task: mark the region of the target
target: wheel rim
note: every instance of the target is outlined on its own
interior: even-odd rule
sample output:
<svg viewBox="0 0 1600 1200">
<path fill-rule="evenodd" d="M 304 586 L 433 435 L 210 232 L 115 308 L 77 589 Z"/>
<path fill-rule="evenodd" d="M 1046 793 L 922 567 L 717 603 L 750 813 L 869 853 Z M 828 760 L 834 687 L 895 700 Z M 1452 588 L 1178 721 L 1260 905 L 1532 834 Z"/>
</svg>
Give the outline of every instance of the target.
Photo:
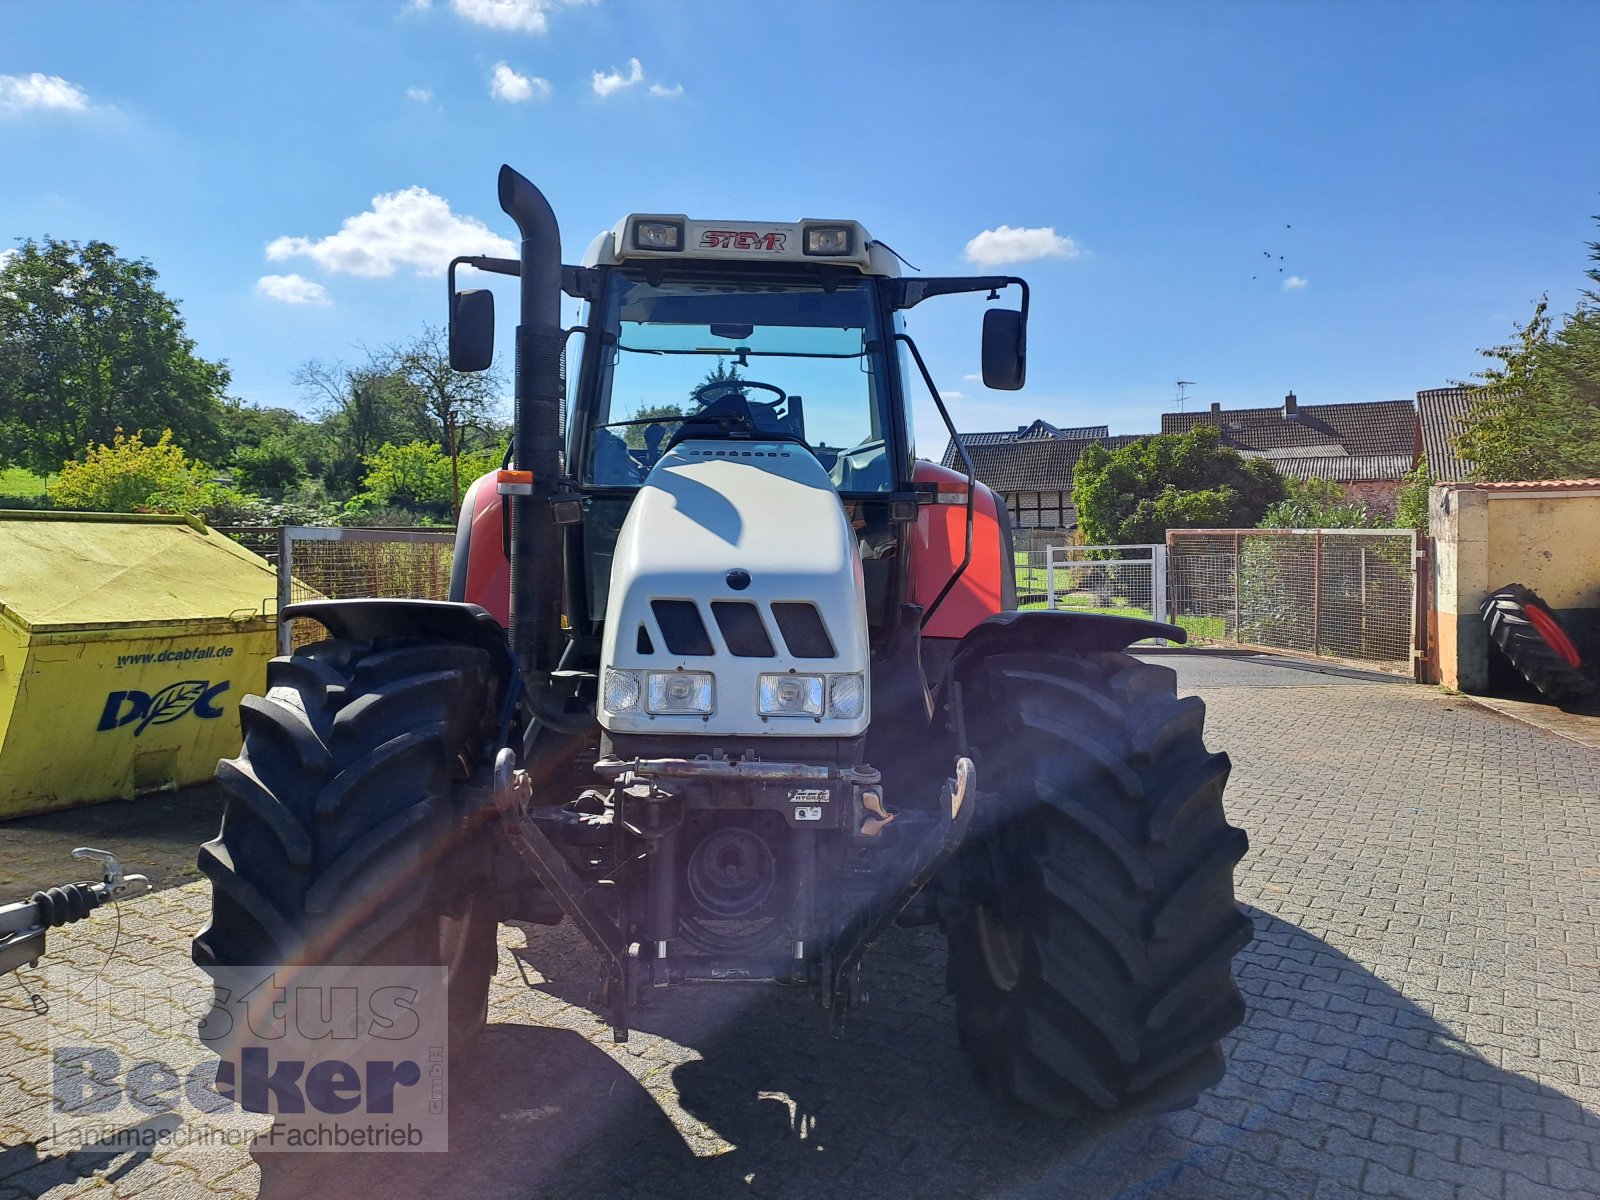
<svg viewBox="0 0 1600 1200">
<path fill-rule="evenodd" d="M 1010 992 L 1020 983 L 1025 943 L 1025 931 L 1020 918 L 1004 919 L 986 905 L 977 905 L 975 912 L 975 923 L 976 936 L 981 955 L 991 980 L 1000 991 Z"/>
<path fill-rule="evenodd" d="M 1575 646 L 1562 628 L 1551 615 L 1536 605 L 1530 605 L 1525 608 L 1525 613 L 1529 622 L 1552 650 L 1570 666 L 1576 668 L 1581 666 L 1581 657 Z"/>
</svg>

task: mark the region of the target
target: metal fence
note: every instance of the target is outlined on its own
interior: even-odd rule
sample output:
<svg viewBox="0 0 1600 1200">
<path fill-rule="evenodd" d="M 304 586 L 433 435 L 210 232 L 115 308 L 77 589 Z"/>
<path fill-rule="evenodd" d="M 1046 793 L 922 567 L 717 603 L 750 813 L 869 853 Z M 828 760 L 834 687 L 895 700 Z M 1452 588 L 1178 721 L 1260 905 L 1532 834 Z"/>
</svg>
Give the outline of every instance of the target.
<svg viewBox="0 0 1600 1200">
<path fill-rule="evenodd" d="M 1416 534 L 1409 530 L 1248 530 L 1174 530 L 1167 533 L 1169 606 L 1174 619 L 1189 631 L 1191 643 L 1235 644 L 1325 657 L 1402 674 L 1412 674 L 1415 639 Z"/>
<path fill-rule="evenodd" d="M 1013 528 L 1013 545 L 1019 608 L 1044 607 L 1048 601 L 1048 582 L 1049 560 L 1052 549 L 1072 545 L 1074 531 L 1061 529 Z"/>
<path fill-rule="evenodd" d="M 269 560 L 278 571 L 276 611 L 302 600 L 392 597 L 447 600 L 455 532 L 445 529 L 352 528 L 283 526 L 263 528 L 223 527 L 220 531 Z M 280 625 L 279 642 L 280 653 L 324 636 L 319 626 L 312 622 L 298 621 Z"/>
</svg>

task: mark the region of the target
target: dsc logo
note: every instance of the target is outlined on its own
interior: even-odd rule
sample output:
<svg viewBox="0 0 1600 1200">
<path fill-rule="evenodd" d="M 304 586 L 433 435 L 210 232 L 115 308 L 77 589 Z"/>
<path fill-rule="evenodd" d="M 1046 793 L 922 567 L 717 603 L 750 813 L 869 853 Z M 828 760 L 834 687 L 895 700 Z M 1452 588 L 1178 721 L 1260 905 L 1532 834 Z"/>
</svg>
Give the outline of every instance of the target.
<svg viewBox="0 0 1600 1200">
<path fill-rule="evenodd" d="M 113 691 L 108 695 L 96 731 L 108 731 L 136 722 L 134 737 L 141 735 L 147 727 L 175 721 L 192 711 L 198 718 L 213 719 L 223 716 L 223 709 L 215 703 L 217 697 L 230 688 L 229 680 L 214 684 L 208 681 L 186 681 L 172 684 L 152 695 L 136 690 Z"/>
</svg>

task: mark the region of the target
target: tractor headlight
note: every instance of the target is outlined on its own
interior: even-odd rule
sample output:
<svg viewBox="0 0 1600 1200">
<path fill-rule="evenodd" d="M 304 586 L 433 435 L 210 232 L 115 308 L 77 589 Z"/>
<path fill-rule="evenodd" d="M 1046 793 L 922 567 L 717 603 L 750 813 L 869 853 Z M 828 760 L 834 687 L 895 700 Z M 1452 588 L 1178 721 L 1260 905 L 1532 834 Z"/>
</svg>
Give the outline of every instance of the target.
<svg viewBox="0 0 1600 1200">
<path fill-rule="evenodd" d="M 713 712 L 714 682 L 711 673 L 699 672 L 646 672 L 646 710 L 655 715 L 703 715 Z"/>
<path fill-rule="evenodd" d="M 758 677 L 758 713 L 763 716 L 822 717 L 824 709 L 824 678 L 820 675 L 784 674 L 763 674 Z"/>
<path fill-rule="evenodd" d="M 604 672 L 603 697 L 603 706 L 608 712 L 619 713 L 637 711 L 641 697 L 639 672 L 607 667 Z"/>
<path fill-rule="evenodd" d="M 852 719 L 861 717 L 864 709 L 865 691 L 864 676 L 860 674 L 839 674 L 830 676 L 828 688 L 828 716 Z"/>
<path fill-rule="evenodd" d="M 676 221 L 636 221 L 633 228 L 633 243 L 635 250 L 678 251 L 683 248 L 683 226 Z"/>
<path fill-rule="evenodd" d="M 854 232 L 851 226 L 808 226 L 805 230 L 804 253 L 811 256 L 846 256 L 854 253 Z"/>
</svg>

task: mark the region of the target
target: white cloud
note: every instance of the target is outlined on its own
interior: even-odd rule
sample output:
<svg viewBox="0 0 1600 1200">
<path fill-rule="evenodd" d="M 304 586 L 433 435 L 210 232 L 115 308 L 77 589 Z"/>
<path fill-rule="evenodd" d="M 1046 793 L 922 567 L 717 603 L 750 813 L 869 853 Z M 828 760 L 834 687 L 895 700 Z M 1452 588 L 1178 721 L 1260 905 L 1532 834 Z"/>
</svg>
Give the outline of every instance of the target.
<svg viewBox="0 0 1600 1200">
<path fill-rule="evenodd" d="M 406 12 L 425 12 L 431 9 L 432 0 L 409 0 L 402 11 Z"/>
<path fill-rule="evenodd" d="M 338 232 L 319 238 L 283 235 L 266 246 L 266 256 L 271 262 L 306 256 L 326 271 L 369 277 L 388 277 L 402 266 L 413 266 L 419 276 L 442 274 L 451 258 L 463 254 L 483 254 L 516 258 L 518 247 L 474 218 L 453 213 L 447 200 L 417 186 L 373 197 L 371 209 L 346 219 Z"/>
<path fill-rule="evenodd" d="M 256 288 L 260 294 L 289 305 L 302 305 L 325 306 L 331 303 L 323 286 L 298 274 L 262 276 L 257 282 Z"/>
<path fill-rule="evenodd" d="M 1308 285 L 1308 280 L 1296 275 L 1291 275 L 1282 282 L 1282 289 L 1286 291 L 1296 291 L 1305 289 Z"/>
<path fill-rule="evenodd" d="M 659 84 L 651 84 L 648 90 L 650 96 L 658 98 L 676 98 L 682 96 L 684 91 L 682 83 L 669 87 Z"/>
<path fill-rule="evenodd" d="M 537 77 L 523 76 L 503 61 L 495 65 L 491 78 L 490 93 L 493 98 L 504 103 L 519 103 L 531 100 L 547 98 L 551 92 L 551 86 L 547 80 Z"/>
<path fill-rule="evenodd" d="M 18 250 L 8 248 L 6 249 L 0 249 L 0 271 L 4 271 L 10 261 L 18 255 Z"/>
<path fill-rule="evenodd" d="M 421 87 L 413 86 L 407 88 L 405 95 L 408 100 L 423 104 L 431 103 L 434 94 L 429 90 Z"/>
<path fill-rule="evenodd" d="M 955 401 L 964 400 L 967 398 L 965 394 L 958 390 L 943 390 L 939 393 L 941 398 L 947 401 Z"/>
<path fill-rule="evenodd" d="M 89 102 L 87 94 L 83 89 L 61 77 L 35 72 L 28 75 L 0 75 L 0 115 L 9 115 L 32 111 L 49 111 L 80 112 L 87 110 Z"/>
<path fill-rule="evenodd" d="M 643 80 L 642 67 L 639 58 L 631 58 L 628 63 L 628 74 L 624 75 L 618 71 L 605 72 L 597 71 L 593 72 L 593 89 L 595 94 L 603 99 L 621 90 L 634 86 Z"/>
<path fill-rule="evenodd" d="M 500 31 L 539 34 L 547 32 L 549 15 L 562 9 L 595 2 L 595 0 L 452 0 L 452 8 L 461 17 L 475 24 Z"/>
<path fill-rule="evenodd" d="M 967 373 L 962 376 L 963 381 L 968 382 L 982 382 L 982 376 L 978 373 Z"/>
<path fill-rule="evenodd" d="M 1012 227 L 1002 224 L 995 229 L 983 231 L 967 243 L 964 253 L 966 261 L 983 266 L 994 266 L 1052 257 L 1077 258 L 1082 253 L 1072 238 L 1058 235 L 1053 227 Z"/>
</svg>

